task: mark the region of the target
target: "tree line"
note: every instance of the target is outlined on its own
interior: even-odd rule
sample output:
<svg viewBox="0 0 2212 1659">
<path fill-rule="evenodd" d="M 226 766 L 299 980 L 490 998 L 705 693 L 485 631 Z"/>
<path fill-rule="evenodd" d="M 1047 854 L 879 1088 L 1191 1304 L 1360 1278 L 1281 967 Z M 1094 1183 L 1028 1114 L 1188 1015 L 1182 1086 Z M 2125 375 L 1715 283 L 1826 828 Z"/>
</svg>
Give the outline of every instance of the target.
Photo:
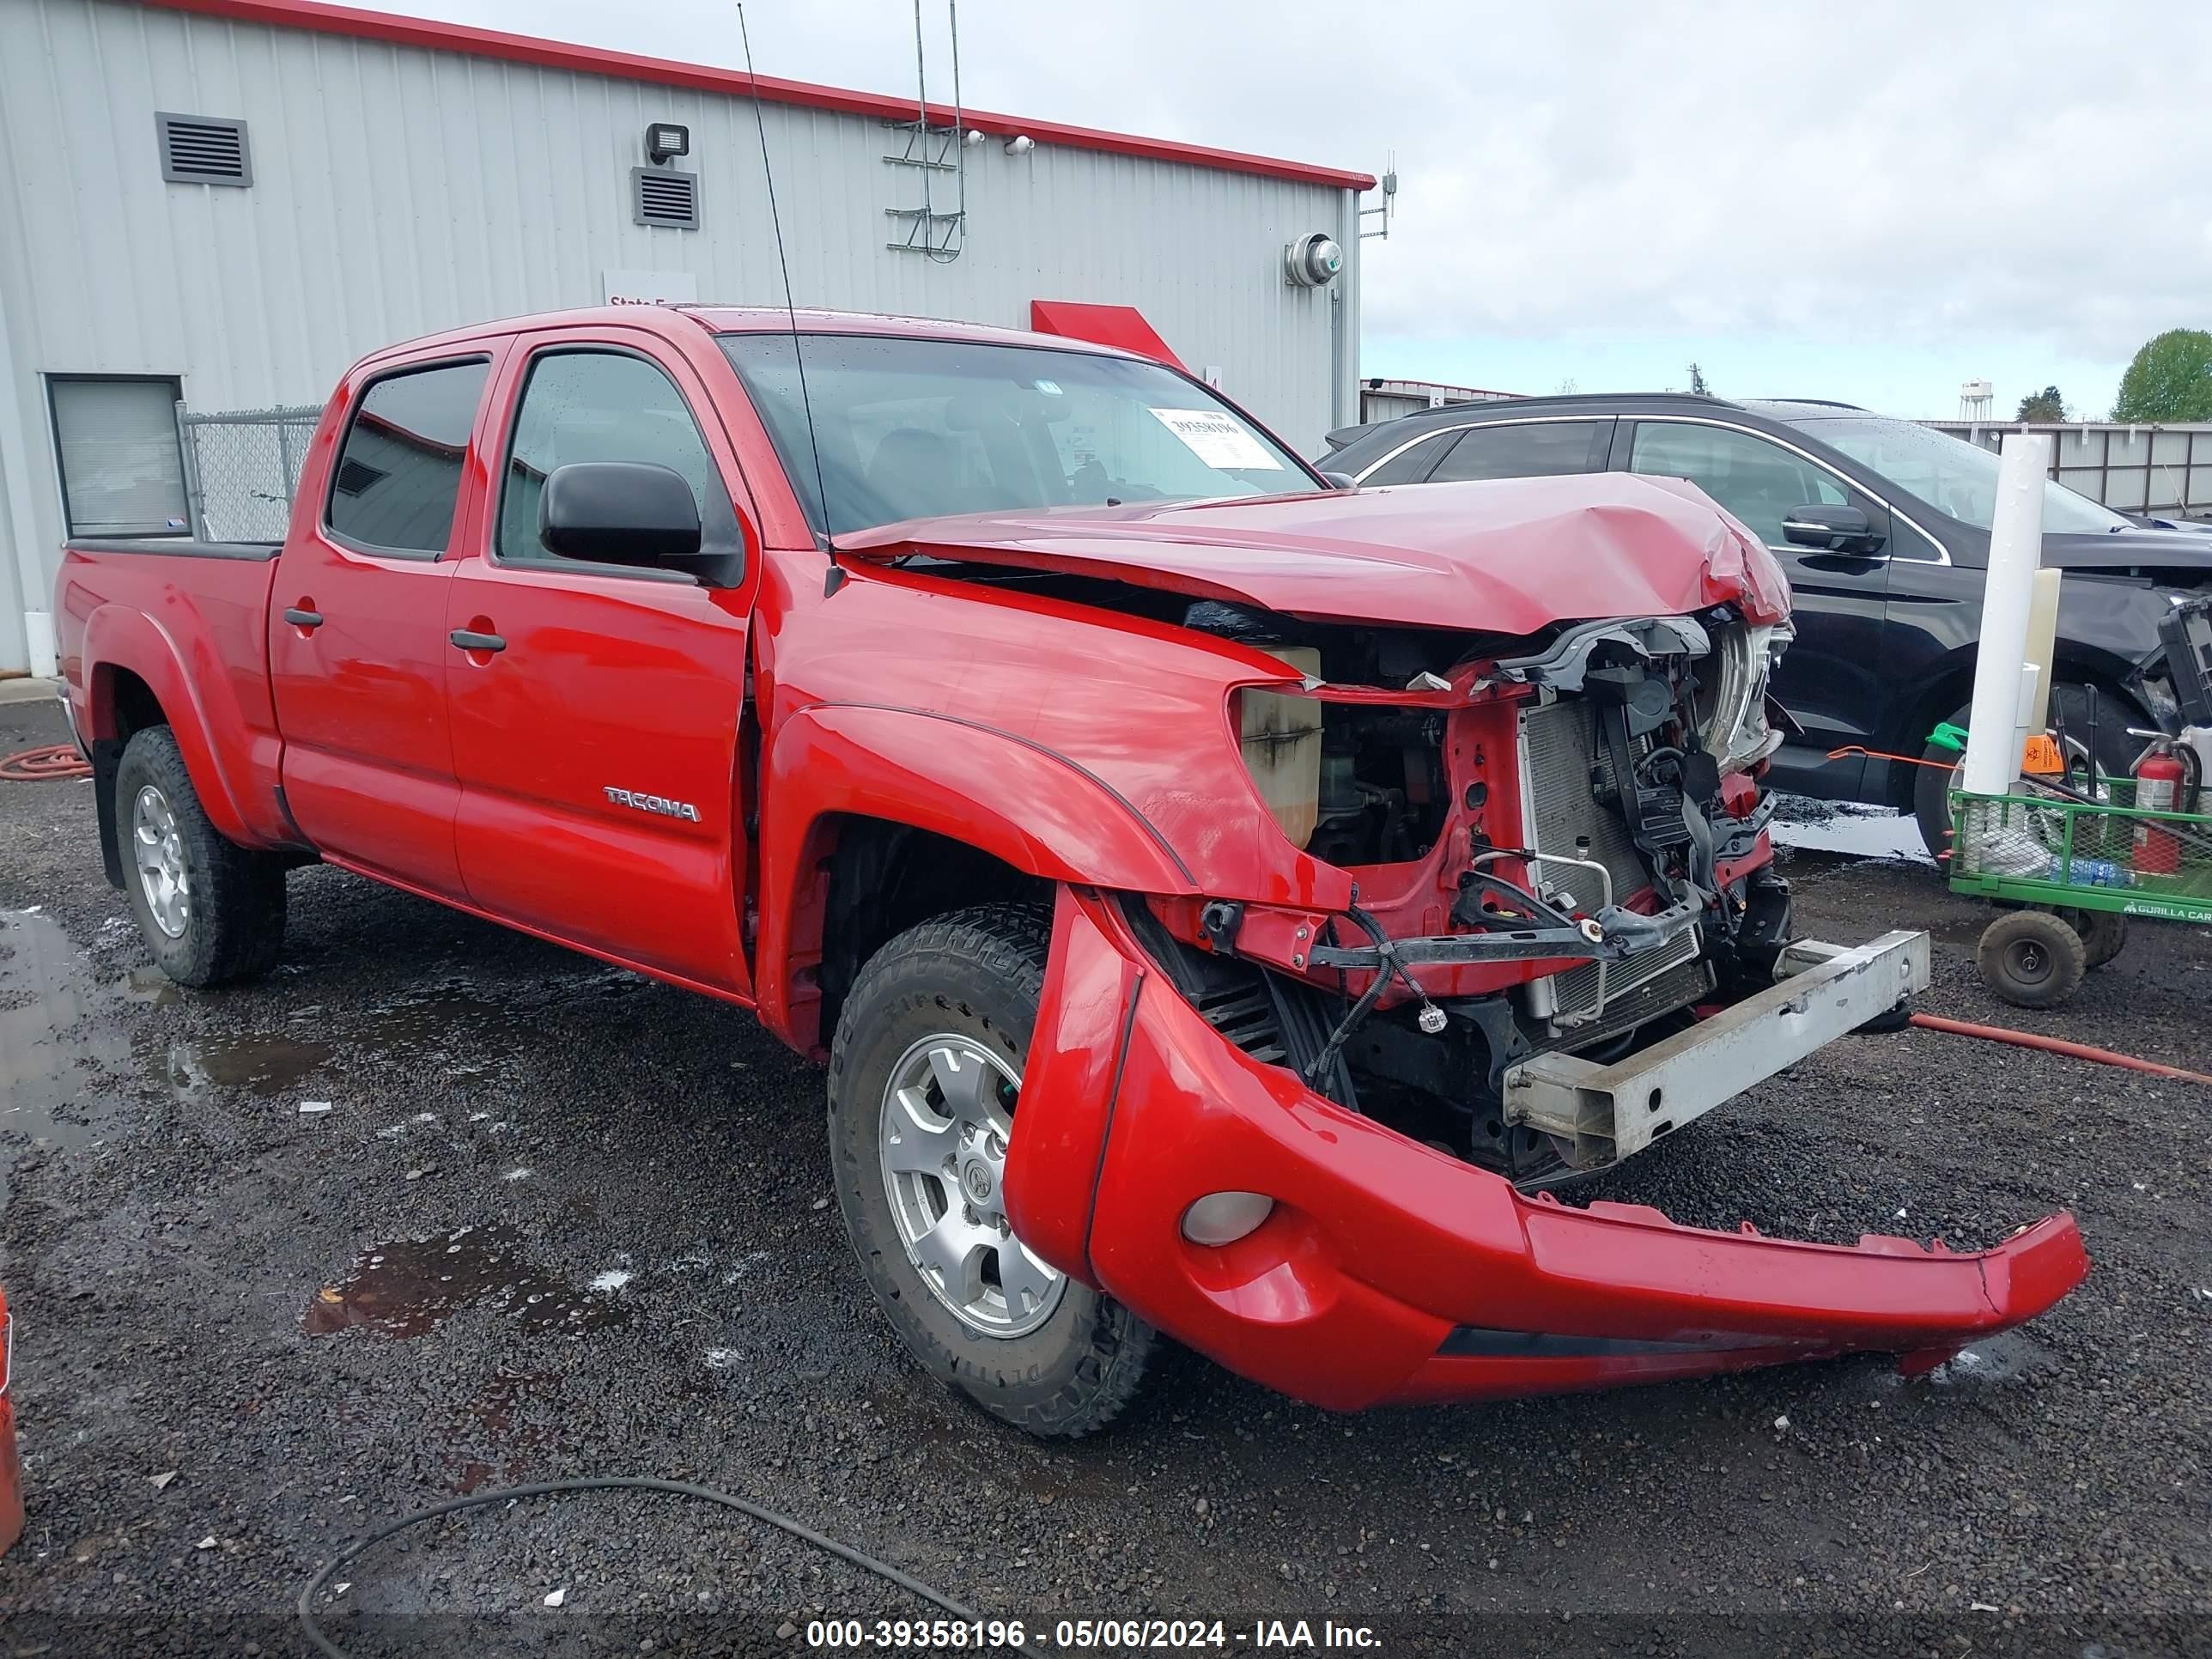
<svg viewBox="0 0 2212 1659">
<path fill-rule="evenodd" d="M 2212 331 L 2178 327 L 2154 337 L 2136 352 L 2122 379 L 2108 420 L 2118 422 L 2164 423 L 2212 421 Z M 2052 384 L 2022 398 L 2015 418 L 2021 422 L 2058 422 L 2069 418 L 2061 389 Z"/>
</svg>

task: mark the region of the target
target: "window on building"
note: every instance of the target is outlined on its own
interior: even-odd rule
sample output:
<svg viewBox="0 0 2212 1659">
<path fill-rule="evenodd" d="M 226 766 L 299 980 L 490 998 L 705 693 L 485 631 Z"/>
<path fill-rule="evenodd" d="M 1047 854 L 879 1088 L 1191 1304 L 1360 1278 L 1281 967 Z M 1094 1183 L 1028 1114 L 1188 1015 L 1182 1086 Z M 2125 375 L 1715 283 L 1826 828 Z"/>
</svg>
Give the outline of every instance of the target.
<svg viewBox="0 0 2212 1659">
<path fill-rule="evenodd" d="M 539 505 L 545 478 L 557 467 L 576 462 L 640 462 L 665 466 L 686 479 L 699 507 L 704 546 L 737 545 L 734 510 L 692 414 L 678 389 L 658 367 L 638 357 L 616 352 L 564 351 L 544 355 L 532 366 L 514 422 L 498 520 L 496 552 L 502 562 L 556 558 L 539 538 Z"/>
<path fill-rule="evenodd" d="M 362 397 L 347 429 L 325 510 L 331 532 L 368 547 L 408 553 L 441 554 L 448 546 L 467 447 L 488 375 L 488 363 L 479 360 L 403 372 L 374 381 Z"/>
<path fill-rule="evenodd" d="M 181 535 L 188 532 L 188 510 L 175 411 L 180 388 L 175 378 L 55 376 L 49 380 L 52 416 L 68 531 L 71 536 L 110 537 Z"/>
<path fill-rule="evenodd" d="M 1849 505 L 1846 491 L 1820 469 L 1775 443 L 1747 433 L 1705 425 L 1647 422 L 1638 424 L 1629 469 L 1637 473 L 1680 477 L 1693 483 L 1771 547 L 1787 549 L 1783 519 L 1800 505 Z"/>
<path fill-rule="evenodd" d="M 1608 423 L 1592 421 L 1531 422 L 1474 428 L 1466 432 L 1431 473 L 1431 482 L 1459 481 L 1556 476 L 1587 472 L 1603 462 L 1595 453 L 1601 427 Z"/>
</svg>

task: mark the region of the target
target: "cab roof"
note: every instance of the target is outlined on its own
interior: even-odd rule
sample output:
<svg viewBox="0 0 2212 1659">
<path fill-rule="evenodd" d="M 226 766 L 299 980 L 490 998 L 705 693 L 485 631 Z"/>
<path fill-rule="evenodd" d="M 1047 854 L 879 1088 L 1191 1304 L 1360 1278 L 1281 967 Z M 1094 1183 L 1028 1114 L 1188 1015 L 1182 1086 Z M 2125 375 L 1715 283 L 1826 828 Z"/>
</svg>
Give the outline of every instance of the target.
<svg viewBox="0 0 2212 1659">
<path fill-rule="evenodd" d="M 629 304 L 575 308 L 491 319 L 392 344 L 362 360 L 368 365 L 392 356 L 480 343 L 501 336 L 550 328 L 621 326 L 672 336 L 687 328 L 701 328 L 712 334 L 788 333 L 795 325 L 803 333 L 841 333 L 967 341 L 978 343 L 1032 346 L 1143 362 L 1156 362 L 1139 354 L 1071 337 L 969 324 L 941 319 L 817 308 L 696 304 L 674 305 Z"/>
</svg>

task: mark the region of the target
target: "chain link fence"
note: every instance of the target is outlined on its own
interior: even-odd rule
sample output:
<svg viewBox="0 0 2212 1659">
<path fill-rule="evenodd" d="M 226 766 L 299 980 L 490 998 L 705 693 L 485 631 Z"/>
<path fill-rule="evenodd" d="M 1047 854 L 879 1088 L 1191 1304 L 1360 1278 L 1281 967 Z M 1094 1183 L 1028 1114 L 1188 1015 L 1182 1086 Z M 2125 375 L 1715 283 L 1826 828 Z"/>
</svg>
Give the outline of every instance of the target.
<svg viewBox="0 0 2212 1659">
<path fill-rule="evenodd" d="M 287 533 L 295 489 L 323 406 L 302 405 L 238 411 L 195 412 L 178 404 L 177 421 L 192 532 L 204 540 L 281 541 Z"/>
</svg>

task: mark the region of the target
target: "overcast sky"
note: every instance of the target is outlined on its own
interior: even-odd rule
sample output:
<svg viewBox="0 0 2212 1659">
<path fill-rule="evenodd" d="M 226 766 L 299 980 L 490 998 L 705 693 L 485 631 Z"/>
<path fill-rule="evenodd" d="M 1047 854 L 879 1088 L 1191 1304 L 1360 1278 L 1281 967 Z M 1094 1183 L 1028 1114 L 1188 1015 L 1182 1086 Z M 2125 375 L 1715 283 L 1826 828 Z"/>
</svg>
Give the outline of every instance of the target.
<svg viewBox="0 0 2212 1659">
<path fill-rule="evenodd" d="M 1390 240 L 1366 243 L 1364 371 L 1528 392 L 1685 387 L 1693 358 L 1717 393 L 1830 397 L 1918 416 L 1953 415 L 1962 379 L 1992 379 L 2002 412 L 2052 380 L 2076 412 L 2101 416 L 2136 347 L 2168 326 L 2212 326 L 2212 11 L 2202 0 L 1877 3 L 1460 4 L 1409 0 L 1121 0 L 1090 5 L 970 0 L 960 9 L 963 94 L 974 106 L 1380 172 L 1394 150 L 1402 185 Z M 759 72 L 903 94 L 915 83 L 912 0 L 750 0 L 747 10 Z M 700 62 L 741 63 L 733 5 L 717 0 L 383 0 L 388 9 Z M 925 0 L 934 98 L 946 95 L 944 0 Z"/>
</svg>

